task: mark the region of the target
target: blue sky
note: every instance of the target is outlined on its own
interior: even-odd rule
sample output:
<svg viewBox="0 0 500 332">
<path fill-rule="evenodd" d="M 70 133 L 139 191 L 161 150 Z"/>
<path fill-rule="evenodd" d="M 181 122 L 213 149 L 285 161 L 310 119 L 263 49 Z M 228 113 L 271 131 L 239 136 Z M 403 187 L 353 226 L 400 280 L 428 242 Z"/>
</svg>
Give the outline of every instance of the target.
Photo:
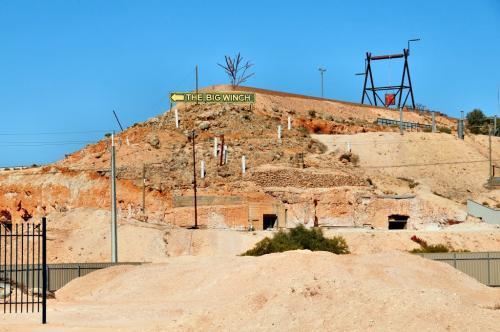
<svg viewBox="0 0 500 332">
<path fill-rule="evenodd" d="M 255 64 L 255 75 L 246 85 L 311 95 L 320 95 L 319 66 L 325 67 L 325 97 L 359 102 L 362 86 L 362 77 L 353 74 L 363 70 L 365 51 L 380 54 L 401 52 L 408 39 L 418 37 L 421 41 L 412 45 L 410 64 L 416 102 L 454 116 L 477 107 L 491 115 L 497 113 L 497 90 L 500 86 L 500 1 L 282 1 L 89 1 L 10 1 L 0 0 L 0 109 L 3 124 L 0 134 L 0 165 L 15 165 L 52 162 L 79 148 L 86 142 L 98 140 L 106 130 L 118 129 L 112 114 L 113 108 L 117 111 L 123 124 L 128 126 L 163 112 L 168 108 L 168 92 L 175 90 L 188 90 L 194 88 L 194 65 L 199 64 L 201 86 L 228 82 L 226 76 L 215 63 L 222 62 L 225 54 L 241 53 Z M 383 84 L 400 80 L 402 64 L 394 61 L 390 66 L 379 62 L 375 69 L 376 83 Z M 64 132 L 64 134 L 40 134 L 48 132 Z"/>
</svg>

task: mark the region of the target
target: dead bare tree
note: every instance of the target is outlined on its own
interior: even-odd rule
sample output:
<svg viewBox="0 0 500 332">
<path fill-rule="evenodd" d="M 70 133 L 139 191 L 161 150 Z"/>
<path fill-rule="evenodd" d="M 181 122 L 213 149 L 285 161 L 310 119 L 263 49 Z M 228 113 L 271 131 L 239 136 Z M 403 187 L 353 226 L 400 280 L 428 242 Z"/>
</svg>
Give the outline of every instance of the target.
<svg viewBox="0 0 500 332">
<path fill-rule="evenodd" d="M 226 73 L 229 77 L 233 87 L 239 86 L 240 84 L 245 82 L 249 78 L 255 74 L 253 73 L 247 74 L 247 71 L 254 65 L 248 61 L 243 65 L 243 58 L 239 53 L 233 58 L 226 55 L 225 60 L 226 64 L 222 65 L 218 63 L 219 66 L 224 69 Z"/>
</svg>

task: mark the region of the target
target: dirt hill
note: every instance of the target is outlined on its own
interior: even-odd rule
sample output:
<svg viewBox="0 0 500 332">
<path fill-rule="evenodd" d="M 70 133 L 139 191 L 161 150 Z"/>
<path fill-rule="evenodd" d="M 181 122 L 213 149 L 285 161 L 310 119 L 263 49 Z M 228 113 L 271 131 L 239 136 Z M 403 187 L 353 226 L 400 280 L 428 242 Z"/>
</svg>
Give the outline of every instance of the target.
<svg viewBox="0 0 500 332">
<path fill-rule="evenodd" d="M 371 330 L 446 331 L 453 330 L 484 331 L 498 331 L 500 290 L 486 287 L 449 266 L 407 254 L 394 252 L 379 254 L 338 256 L 324 252 L 295 251 L 258 257 L 209 258 L 187 257 L 174 258 L 163 264 L 148 264 L 141 266 L 121 266 L 95 272 L 73 281 L 56 293 L 56 299 L 49 303 L 49 324 L 47 328 L 51 330 L 84 330 L 103 331 L 118 329 L 123 331 L 192 330 L 214 331 L 219 330 L 285 330 L 289 331 L 322 330 L 362 331 Z M 6 329 L 22 330 L 26 328 L 33 330 L 43 329 L 39 324 L 29 322 L 25 316 L 17 321 L 11 319 L 0 323 Z"/>
<path fill-rule="evenodd" d="M 204 228 L 241 230 L 252 227 L 258 230 L 272 226 L 291 227 L 300 224 L 330 227 L 371 227 L 387 230 L 390 216 L 397 215 L 408 219 L 407 229 L 416 230 L 432 227 L 440 228 L 468 220 L 463 203 L 467 197 L 486 202 L 493 206 L 500 203 L 499 192 L 481 187 L 487 175 L 484 162 L 487 145 L 484 136 L 468 136 L 465 142 L 456 140 L 452 134 L 409 133 L 400 139 L 397 128 L 380 126 L 375 123 L 377 118 L 399 119 L 398 112 L 383 108 L 244 87 L 240 90 L 256 92 L 255 105 L 181 104 L 173 106 L 179 111 L 180 127 L 176 129 L 173 111 L 134 125 L 117 135 L 117 179 L 118 213 L 123 225 L 122 233 L 132 236 L 142 228 L 155 247 L 130 256 L 145 261 L 150 253 L 155 259 L 163 257 L 163 233 L 153 229 L 158 225 L 171 228 L 191 226 L 194 218 L 192 181 L 193 173 L 191 129 L 196 129 L 196 146 L 198 194 L 198 221 Z M 90 247 L 97 248 L 106 238 L 110 206 L 110 138 L 70 154 L 55 164 L 21 170 L 0 170 L 0 210 L 4 219 L 19 222 L 38 219 L 47 214 L 57 248 L 72 248 L 70 257 L 94 259 L 107 256 L 103 251 L 85 249 L 88 255 L 79 251 L 77 243 L 88 236 Z M 220 154 L 214 157 L 214 139 L 221 141 L 222 134 L 228 150 L 228 162 L 220 166 Z M 430 124 L 430 113 L 405 111 L 404 116 L 407 121 Z M 438 127 L 453 129 L 456 120 L 442 115 L 437 115 Z M 412 166 L 411 164 L 469 160 L 470 164 L 448 164 L 429 166 Z M 206 177 L 200 178 L 200 161 L 205 161 Z M 204 90 L 232 90 L 227 86 L 214 86 Z M 500 156 L 500 146 L 495 139 L 494 158 Z M 241 156 L 246 158 L 246 173 L 241 172 Z M 387 168 L 387 165 L 403 164 L 412 167 Z M 278 125 L 282 127 L 282 140 L 277 137 Z M 353 155 L 347 151 L 346 141 L 351 143 Z M 286 129 L 289 116 L 292 124 L 291 130 Z"/>
</svg>

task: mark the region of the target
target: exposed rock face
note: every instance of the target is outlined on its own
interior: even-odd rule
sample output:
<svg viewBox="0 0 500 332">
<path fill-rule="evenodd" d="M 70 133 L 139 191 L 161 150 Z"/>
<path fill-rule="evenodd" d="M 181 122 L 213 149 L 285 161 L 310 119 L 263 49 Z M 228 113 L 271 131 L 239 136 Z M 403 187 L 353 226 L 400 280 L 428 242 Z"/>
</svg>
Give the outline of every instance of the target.
<svg viewBox="0 0 500 332">
<path fill-rule="evenodd" d="M 149 146 L 150 144 L 153 148 L 158 149 L 160 148 L 160 141 L 157 135 L 151 135 L 148 140 Z"/>
<path fill-rule="evenodd" d="M 198 126 L 198 128 L 201 130 L 207 130 L 209 129 L 211 124 L 210 123 L 209 121 L 205 121 L 201 122 Z"/>
<path fill-rule="evenodd" d="M 117 152 L 118 206 L 119 214 L 153 223 L 161 222 L 178 225 L 191 225 L 193 220 L 192 207 L 173 207 L 173 196 L 192 196 L 193 172 L 191 134 L 196 127 L 196 164 L 198 196 L 242 196 L 242 203 L 200 207 L 200 223 L 209 227 L 245 227 L 253 223 L 262 225 L 264 214 L 276 215 L 280 226 L 292 226 L 298 223 L 310 224 L 316 216 L 320 225 L 357 225 L 368 223 L 378 227 L 387 227 L 387 216 L 393 213 L 408 214 L 410 223 L 417 225 L 429 222 L 445 223 L 447 219 L 461 219 L 459 204 L 443 198 L 439 203 L 428 197 L 419 197 L 422 185 L 410 189 L 407 182 L 386 175 L 376 178 L 363 167 L 363 155 L 358 168 L 353 161 L 343 163 L 340 157 L 345 151 L 344 147 L 327 150 L 328 143 L 310 137 L 310 133 L 352 133 L 398 130 L 388 127 L 383 128 L 373 123 L 377 117 L 397 119 L 398 115 L 389 110 L 349 104 L 263 93 L 258 95 L 255 105 L 177 105 L 182 122 L 180 128 L 176 128 L 173 112 L 168 112 L 143 123 L 135 125 L 119 135 Z M 51 166 L 15 171 L 0 171 L 0 209 L 9 213 L 14 222 L 38 218 L 46 213 L 70 211 L 80 207 L 87 207 L 106 210 L 110 207 L 110 189 L 109 169 L 110 165 L 109 142 L 102 141 L 69 155 L 63 160 Z M 398 194 L 412 193 L 418 197 L 405 203 L 377 198 L 384 191 L 393 191 Z M 424 123 L 431 117 L 408 111 L 406 115 L 409 121 Z M 229 153 L 227 164 L 220 165 L 222 134 Z M 451 119 L 439 115 L 438 124 L 445 126 L 454 124 Z M 206 178 L 199 178 L 201 160 L 205 165 Z M 242 156 L 246 160 L 246 173 L 241 172 Z M 282 126 L 282 139 L 278 140 L 277 127 Z M 143 211 L 143 184 L 145 196 L 145 217 Z M 287 124 L 290 115 L 292 127 L 288 131 Z M 131 144 L 122 144 L 127 137 Z M 442 182 L 453 180 L 444 176 Z M 314 119 L 310 115 L 309 110 L 314 110 Z M 414 176 L 416 182 L 423 183 L 418 177 Z M 218 144 L 214 149 L 215 138 Z"/>
</svg>

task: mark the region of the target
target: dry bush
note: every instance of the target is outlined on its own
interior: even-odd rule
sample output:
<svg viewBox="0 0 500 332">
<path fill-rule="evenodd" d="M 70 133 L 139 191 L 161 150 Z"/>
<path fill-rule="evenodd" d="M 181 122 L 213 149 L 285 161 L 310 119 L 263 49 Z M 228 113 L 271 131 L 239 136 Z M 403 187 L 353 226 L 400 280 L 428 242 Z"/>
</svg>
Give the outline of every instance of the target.
<svg viewBox="0 0 500 332">
<path fill-rule="evenodd" d="M 351 152 L 345 152 L 340 155 L 339 160 L 345 162 L 349 162 L 355 165 L 358 165 L 360 160 L 359 156 L 358 155 Z"/>
<path fill-rule="evenodd" d="M 328 147 L 319 141 L 312 139 L 311 139 L 308 145 L 308 151 L 312 153 L 322 154 L 326 152 Z"/>
<path fill-rule="evenodd" d="M 316 116 L 316 111 L 314 110 L 310 110 L 309 109 L 308 114 L 311 118 L 315 118 Z"/>
</svg>

